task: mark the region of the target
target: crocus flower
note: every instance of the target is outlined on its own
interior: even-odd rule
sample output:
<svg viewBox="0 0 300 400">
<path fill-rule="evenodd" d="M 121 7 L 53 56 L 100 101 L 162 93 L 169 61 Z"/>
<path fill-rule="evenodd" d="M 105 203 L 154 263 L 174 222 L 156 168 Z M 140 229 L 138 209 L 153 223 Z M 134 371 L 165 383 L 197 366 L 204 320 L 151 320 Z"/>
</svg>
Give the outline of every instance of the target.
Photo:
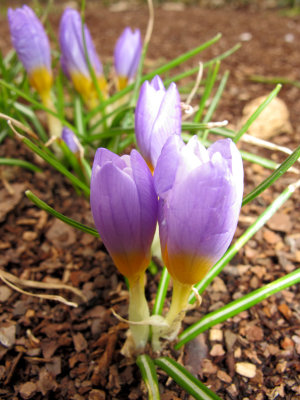
<svg viewBox="0 0 300 400">
<path fill-rule="evenodd" d="M 97 94 L 91 78 L 87 61 L 85 54 L 83 37 L 82 32 L 82 26 L 80 14 L 74 9 L 67 8 L 64 12 L 60 21 L 59 36 L 61 51 L 61 66 L 66 76 L 71 79 L 75 88 L 81 95 L 88 106 L 92 108 L 97 104 Z M 84 25 L 84 32 L 88 56 L 92 67 L 96 75 L 100 89 L 104 91 L 106 90 L 106 82 L 103 73 L 102 65 L 95 50 L 90 33 L 86 25 Z"/>
<path fill-rule="evenodd" d="M 135 112 L 135 130 L 137 143 L 139 148 L 151 171 L 155 168 L 158 158 L 165 143 L 169 136 L 174 135 L 180 136 L 181 132 L 181 114 L 180 97 L 175 83 L 172 83 L 166 91 L 162 80 L 156 75 L 150 83 L 147 81 L 142 85 Z"/>
<path fill-rule="evenodd" d="M 151 256 L 150 249 L 154 234 L 157 220 L 157 198 L 154 187 L 153 178 L 144 160 L 136 150 L 132 150 L 131 155 L 118 156 L 106 149 L 100 148 L 96 153 L 92 169 L 91 186 L 91 195 L 90 199 L 92 212 L 97 229 L 103 242 L 119 271 L 131 281 L 137 278 L 148 266 Z"/>
<path fill-rule="evenodd" d="M 141 34 L 139 29 L 132 31 L 130 27 L 126 27 L 121 35 L 118 40 L 115 47 L 114 54 L 114 61 L 117 78 L 118 79 L 117 84 L 118 90 L 121 90 L 126 87 L 128 83 L 133 79 L 139 64 L 142 48 Z"/>
<path fill-rule="evenodd" d="M 243 168 L 241 156 L 235 144 L 229 139 L 220 140 L 211 145 L 207 150 L 201 145 L 195 135 L 186 146 L 178 136 L 170 137 L 163 149 L 154 173 L 155 186 L 160 200 L 159 222 L 161 246 L 163 258 L 172 277 L 181 283 L 187 285 L 192 285 L 201 280 L 207 272 L 223 255 L 231 242 L 237 225 L 241 205 L 243 189 Z"/>
<path fill-rule="evenodd" d="M 80 144 L 77 137 L 74 133 L 73 131 L 66 127 L 64 127 L 62 131 L 62 133 L 61 137 L 72 153 L 78 153 L 80 150 L 81 145 Z"/>
<path fill-rule="evenodd" d="M 158 202 L 154 187 L 153 178 L 144 160 L 136 150 L 132 150 L 131 155 L 118 156 L 106 149 L 100 148 L 96 153 L 92 169 L 90 202 L 94 221 L 101 238 L 119 271 L 129 279 L 129 321 L 139 321 L 140 325 L 131 325 L 130 330 L 134 348 L 140 349 L 144 347 L 148 339 L 149 333 L 149 325 L 141 323 L 149 318 L 149 310 L 144 291 L 144 272 L 148 265 L 151 258 L 151 246 L 157 221 Z"/>
<path fill-rule="evenodd" d="M 8 9 L 8 18 L 12 41 L 14 47 L 20 60 L 24 66 L 29 76 L 30 84 L 38 91 L 42 98 L 49 96 L 49 95 L 53 80 L 51 66 L 51 60 L 50 47 L 47 35 L 41 23 L 30 7 L 24 5 L 16 10 Z"/>
</svg>

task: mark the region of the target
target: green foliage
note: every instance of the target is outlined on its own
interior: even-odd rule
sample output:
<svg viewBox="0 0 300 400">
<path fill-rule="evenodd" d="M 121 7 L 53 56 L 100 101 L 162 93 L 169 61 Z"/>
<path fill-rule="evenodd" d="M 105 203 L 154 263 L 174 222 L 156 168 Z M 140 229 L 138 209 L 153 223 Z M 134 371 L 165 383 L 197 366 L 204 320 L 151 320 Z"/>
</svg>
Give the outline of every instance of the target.
<svg viewBox="0 0 300 400">
<path fill-rule="evenodd" d="M 102 94 L 92 67 L 89 62 L 89 69 L 99 97 L 99 103 L 93 110 L 87 110 L 81 98 L 61 72 L 56 74 L 52 93 L 55 106 L 54 111 L 42 104 L 36 93 L 31 90 L 27 77 L 14 51 L 10 51 L 5 57 L 0 53 L 0 144 L 9 135 L 14 135 L 6 121 L 10 120 L 15 130 L 14 134 L 19 134 L 24 145 L 67 178 L 74 188 L 77 194 L 89 197 L 89 182 L 94 151 L 100 145 L 120 154 L 135 143 L 134 130 L 134 109 L 138 91 L 141 84 L 157 75 L 164 77 L 166 86 L 171 82 L 180 82 L 183 78 L 195 76 L 199 70 L 198 66 L 186 69 L 184 63 L 222 39 L 220 33 L 208 41 L 149 72 L 145 72 L 141 61 L 137 81 L 105 98 Z M 205 145 L 219 136 L 232 138 L 236 142 L 240 140 L 249 127 L 280 90 L 280 84 L 274 89 L 238 132 L 211 123 L 213 117 L 217 119 L 218 106 L 226 87 L 229 71 L 219 76 L 221 61 L 239 49 L 237 45 L 203 64 L 204 78 L 196 91 L 197 96 L 201 95 L 194 116 L 182 123 L 183 137 L 186 140 L 196 133 Z M 182 333 L 176 346 L 178 348 L 212 326 L 229 318 L 259 302 L 273 294 L 300 281 L 300 273 L 299 269 L 205 316 Z M 164 371 L 192 396 L 197 399 L 220 399 L 215 394 L 180 365 L 167 357 L 161 357 L 153 361 L 148 355 L 140 355 L 136 360 L 148 391 L 149 399 L 159 399 L 159 389 L 156 366 Z M 234 243 L 203 279 L 195 287 L 200 295 L 211 282 L 246 243 L 290 197 L 298 187 L 297 183 L 287 187 L 281 194 Z M 240 151 L 244 159 L 274 171 L 254 189 L 244 197 L 243 205 L 252 201 L 284 174 L 300 157 L 300 146 L 279 166 L 273 161 L 245 151 Z M 39 118 L 40 113 L 53 117 L 76 134 L 83 151 L 79 158 L 73 154 L 60 141 L 56 141 L 52 147 L 45 144 L 49 139 L 49 133 Z M 25 195 L 38 207 L 66 223 L 93 236 L 99 236 L 96 230 L 59 213 L 28 190 Z M 161 316 L 170 278 L 165 267 L 162 271 L 153 309 L 152 314 Z M 0 165 L 15 166 L 29 169 L 34 173 L 42 169 L 26 161 L 7 158 L 0 158 Z M 294 84 L 298 88 L 298 82 L 285 82 L 283 78 L 270 83 Z M 59 65 L 59 52 L 53 51 L 54 65 Z M 180 65 L 184 72 L 173 74 L 173 70 Z M 193 293 L 190 297 L 190 304 L 196 301 Z M 84 1 L 81 14 L 84 15 Z M 152 273 L 156 272 L 152 265 Z M 147 49 L 145 45 L 144 56 Z"/>
</svg>

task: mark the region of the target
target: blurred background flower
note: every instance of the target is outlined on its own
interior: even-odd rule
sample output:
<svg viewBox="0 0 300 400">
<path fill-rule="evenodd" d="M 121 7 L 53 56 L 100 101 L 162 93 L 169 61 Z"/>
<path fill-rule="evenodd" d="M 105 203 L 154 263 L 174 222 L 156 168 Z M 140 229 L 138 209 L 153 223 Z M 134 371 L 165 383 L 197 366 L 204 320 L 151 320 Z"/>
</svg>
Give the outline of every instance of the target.
<svg viewBox="0 0 300 400">
<path fill-rule="evenodd" d="M 115 69 L 117 77 L 117 89 L 120 90 L 124 89 L 128 83 L 132 81 L 136 73 L 139 63 L 141 55 L 142 49 L 142 45 L 141 34 L 139 28 L 133 31 L 130 27 L 126 27 L 121 35 L 118 40 L 115 47 L 114 54 L 114 61 Z"/>
<path fill-rule="evenodd" d="M 19 58 L 28 74 L 30 83 L 38 92 L 45 103 L 50 94 L 53 79 L 51 67 L 51 58 L 49 41 L 46 33 L 40 21 L 30 7 L 24 5 L 20 8 L 14 9 L 8 9 L 8 18 L 12 42 Z"/>
<path fill-rule="evenodd" d="M 92 80 L 90 73 L 84 46 L 82 31 L 82 23 L 80 15 L 77 10 L 67 8 L 64 12 L 61 18 L 59 30 L 59 38 L 61 50 L 61 65 L 64 72 L 67 77 L 72 80 L 74 87 L 78 91 L 89 108 L 94 108 L 98 103 L 98 99 L 97 92 Z M 107 84 L 103 74 L 103 68 L 100 60 L 97 54 L 89 31 L 86 25 L 84 25 L 84 33 L 88 58 L 95 73 L 99 87 L 105 96 L 107 89 Z"/>
</svg>

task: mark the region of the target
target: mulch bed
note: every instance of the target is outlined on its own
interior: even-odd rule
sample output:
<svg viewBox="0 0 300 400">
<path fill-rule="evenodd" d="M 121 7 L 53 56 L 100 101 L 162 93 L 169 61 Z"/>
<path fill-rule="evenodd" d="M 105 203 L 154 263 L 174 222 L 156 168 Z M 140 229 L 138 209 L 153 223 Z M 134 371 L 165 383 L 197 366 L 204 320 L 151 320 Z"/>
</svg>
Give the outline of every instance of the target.
<svg viewBox="0 0 300 400">
<path fill-rule="evenodd" d="M 68 291 L 55 292 L 81 304 L 78 308 L 21 294 L 0 282 L 0 399 L 68 399 L 73 400 L 146 399 L 147 395 L 134 360 L 125 359 L 120 353 L 126 334 L 127 326 L 112 315 L 111 308 L 126 319 L 128 295 L 124 281 L 114 266 L 100 240 L 61 223 L 37 208 L 25 197 L 24 192 L 28 188 L 60 212 L 88 225 L 93 226 L 88 200 L 76 194 L 72 186 L 60 175 L 38 160 L 17 141 L 9 138 L 0 146 L 0 156 L 16 157 L 35 162 L 44 169 L 45 173 L 32 173 L 23 169 L 5 167 L 1 168 L 2 183 L 0 189 L 0 268 L 21 278 L 51 283 L 62 282 L 81 289 L 87 298 L 85 303 Z M 163 353 L 178 360 L 223 399 L 300 399 L 300 293 L 298 284 L 265 300 L 260 304 L 199 336 L 178 353 L 168 346 Z M 204 61 L 235 44 L 242 32 L 251 32 L 252 40 L 244 43 L 241 50 L 223 62 L 223 71 L 230 68 L 231 76 L 218 113 L 218 120 L 227 119 L 233 124 L 237 124 L 244 105 L 250 99 L 269 92 L 272 87 L 249 82 L 249 74 L 258 74 L 296 78 L 300 67 L 300 53 L 296 44 L 300 41 L 299 18 L 280 17 L 276 11 L 263 11 L 225 9 L 209 10 L 193 7 L 178 11 L 157 8 L 154 36 L 149 51 L 148 67 L 164 59 L 170 59 L 208 39 L 220 31 L 225 36 L 217 45 L 205 52 Z M 201 307 L 188 313 L 184 322 L 186 326 L 196 321 L 203 315 L 299 267 L 300 259 L 300 243 L 299 196 L 296 192 L 262 230 L 253 237 L 204 293 Z M 139 26 L 144 30 L 147 19 L 147 10 L 141 6 L 120 12 L 113 12 L 106 8 L 95 9 L 95 2 L 88 6 L 87 20 L 104 60 L 110 56 L 117 37 L 125 25 Z M 252 203 L 243 208 L 236 237 L 240 235 L 288 184 L 296 180 L 295 174 L 289 173 Z M 295 148 L 300 137 L 299 89 L 287 85 L 279 95 L 289 107 L 293 133 L 274 138 L 275 143 Z M 188 395 L 163 373 L 159 371 L 162 399 L 189 399 Z M 269 171 L 245 162 L 245 191 L 247 192 L 269 175 Z M 148 274 L 147 298 L 153 303 L 159 277 Z M 1 24 L 0 48 L 8 26 Z M 294 42 L 286 42 L 284 38 L 287 33 L 294 34 Z M 282 155 L 272 154 L 272 160 L 283 161 Z M 260 154 L 270 157 L 270 152 L 261 149 Z M 57 25 L 57 16 L 53 15 L 53 22 Z"/>
</svg>

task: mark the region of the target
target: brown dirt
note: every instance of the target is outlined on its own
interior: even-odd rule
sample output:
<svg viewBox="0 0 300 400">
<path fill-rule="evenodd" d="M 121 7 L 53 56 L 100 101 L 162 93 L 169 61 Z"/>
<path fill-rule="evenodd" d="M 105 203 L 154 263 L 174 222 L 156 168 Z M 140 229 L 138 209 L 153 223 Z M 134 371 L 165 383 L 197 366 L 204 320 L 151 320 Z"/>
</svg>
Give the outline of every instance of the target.
<svg viewBox="0 0 300 400">
<path fill-rule="evenodd" d="M 20 294 L 0 283 L 0 341 L 7 346 L 0 346 L 0 399 L 147 399 L 135 362 L 123 358 L 119 352 L 125 339 L 126 325 L 118 322 L 111 313 L 110 308 L 126 318 L 127 292 L 122 278 L 116 270 L 100 241 L 60 223 L 33 206 L 22 193 L 28 188 L 59 211 L 90 226 L 93 224 L 88 203 L 85 199 L 78 197 L 66 180 L 45 165 L 45 174 L 36 174 L 15 168 L 3 167 L 0 191 L 0 267 L 22 278 L 46 282 L 61 281 L 82 289 L 89 301 L 76 309 L 51 301 L 42 300 Z M 202 335 L 186 346 L 183 355 L 167 349 L 166 353 L 178 359 L 224 399 L 300 399 L 300 294 L 298 285 L 285 290 Z M 223 33 L 222 41 L 201 54 L 201 61 L 205 61 L 229 48 L 239 41 L 241 33 L 250 32 L 253 39 L 244 43 L 241 49 L 222 63 L 222 71 L 230 69 L 230 78 L 215 119 L 228 119 L 233 125 L 237 124 L 246 102 L 271 90 L 273 86 L 254 83 L 249 80 L 249 75 L 280 76 L 299 80 L 300 60 L 299 46 L 300 40 L 299 17 L 289 18 L 280 16 L 277 10 L 238 9 L 226 8 L 213 10 L 190 7 L 180 11 L 157 8 L 154 31 L 147 62 L 148 69 L 182 53 L 214 36 L 218 31 Z M 230 264 L 205 292 L 201 308 L 188 313 L 184 324 L 189 325 L 205 314 L 299 267 L 300 249 L 299 194 L 295 193 L 272 221 L 250 240 Z M 137 26 L 144 32 L 147 21 L 147 9 L 140 5 L 129 7 L 123 12 L 114 12 L 91 1 L 88 5 L 87 20 L 103 61 L 110 61 L 115 40 L 126 25 Z M 277 136 L 273 141 L 295 149 L 300 137 L 300 102 L 299 89 L 286 85 L 279 94 L 288 106 L 293 129 L 291 133 Z M 237 236 L 243 232 L 253 220 L 296 177 L 290 173 L 243 210 Z M 189 399 L 188 395 L 159 371 L 162 399 Z M 0 148 L 0 156 L 17 157 L 31 161 L 35 158 L 17 142 L 8 138 Z M 245 163 L 246 181 L 245 193 L 249 191 L 270 173 L 262 168 Z M 250 363 L 256 370 L 254 377 L 248 378 L 236 373 L 237 363 Z M 8 47 L 7 25 L 2 16 L 0 30 L 0 47 L 6 51 Z M 149 274 L 147 289 L 148 301 L 153 301 L 158 279 Z M 55 1 L 56 10 L 51 19 L 55 27 L 61 11 L 60 3 Z M 289 43 L 284 40 L 286 34 L 294 34 L 294 40 Z M 200 59 L 194 59 L 187 64 L 194 67 Z M 74 300 L 80 300 L 63 291 L 62 294 Z M 277 161 L 284 159 L 276 153 L 272 158 Z"/>
</svg>

